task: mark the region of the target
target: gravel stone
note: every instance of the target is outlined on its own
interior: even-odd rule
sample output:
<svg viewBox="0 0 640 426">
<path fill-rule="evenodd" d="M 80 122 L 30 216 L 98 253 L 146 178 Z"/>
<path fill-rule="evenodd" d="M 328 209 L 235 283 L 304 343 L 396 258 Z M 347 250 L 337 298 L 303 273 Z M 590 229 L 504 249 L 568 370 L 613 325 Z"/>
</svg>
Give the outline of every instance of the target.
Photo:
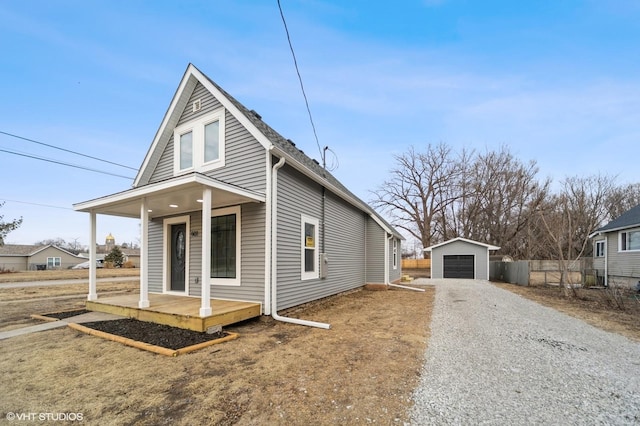
<svg viewBox="0 0 640 426">
<path fill-rule="evenodd" d="M 640 344 L 619 335 L 603 331 L 569 316 L 482 281 L 466 280 L 430 280 L 429 284 L 436 285 L 436 299 L 432 318 L 431 331 L 420 384 L 413 394 L 414 405 L 411 415 L 411 425 L 440 425 L 497 424 L 524 425 L 539 424 L 550 425 L 591 424 L 618 425 L 640 424 Z"/>
</svg>

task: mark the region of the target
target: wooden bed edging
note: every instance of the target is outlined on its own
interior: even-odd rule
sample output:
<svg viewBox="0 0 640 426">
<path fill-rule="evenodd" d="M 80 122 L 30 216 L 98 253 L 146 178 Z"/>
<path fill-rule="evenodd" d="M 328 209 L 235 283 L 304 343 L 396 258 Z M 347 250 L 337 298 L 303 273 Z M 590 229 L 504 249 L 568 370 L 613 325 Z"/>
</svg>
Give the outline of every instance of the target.
<svg viewBox="0 0 640 426">
<path fill-rule="evenodd" d="M 235 339 L 239 336 L 237 333 L 229 333 L 225 337 L 182 348 L 175 350 L 162 347 L 111 334 L 74 323 L 70 323 L 67 325 L 71 328 L 84 333 L 116 342 L 139 349 L 152 352 L 157 354 L 174 357 L 213 345 Z"/>
</svg>

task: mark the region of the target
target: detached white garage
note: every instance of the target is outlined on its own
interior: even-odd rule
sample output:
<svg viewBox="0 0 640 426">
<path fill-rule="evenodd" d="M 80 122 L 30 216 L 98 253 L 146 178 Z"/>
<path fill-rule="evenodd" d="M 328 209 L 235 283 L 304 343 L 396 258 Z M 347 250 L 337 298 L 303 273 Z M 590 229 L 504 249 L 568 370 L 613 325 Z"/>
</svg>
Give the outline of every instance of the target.
<svg viewBox="0 0 640 426">
<path fill-rule="evenodd" d="M 489 280 L 489 252 L 497 250 L 501 247 L 486 244 L 462 238 L 459 237 L 424 249 L 424 251 L 431 251 L 431 278 L 461 278 Z"/>
</svg>

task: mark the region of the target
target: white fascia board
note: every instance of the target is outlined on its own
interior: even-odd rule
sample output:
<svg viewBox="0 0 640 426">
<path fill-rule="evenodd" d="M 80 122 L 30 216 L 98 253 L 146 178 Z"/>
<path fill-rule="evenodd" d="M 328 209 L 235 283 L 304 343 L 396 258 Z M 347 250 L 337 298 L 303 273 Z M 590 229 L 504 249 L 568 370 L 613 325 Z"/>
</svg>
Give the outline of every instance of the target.
<svg viewBox="0 0 640 426">
<path fill-rule="evenodd" d="M 365 212 L 370 213 L 370 208 L 365 204 L 353 198 L 336 187 L 327 180 L 319 176 L 303 164 L 296 159 L 292 157 L 286 152 L 273 145 L 271 151 L 277 155 L 285 157 L 287 163 L 293 166 L 297 170 L 314 181 L 330 190 L 354 206 Z"/>
<path fill-rule="evenodd" d="M 138 186 L 154 152 L 165 132 L 166 128 L 172 120 L 176 114 L 180 114 L 183 112 L 176 109 L 183 97 L 187 96 L 191 96 L 191 92 L 185 94 L 185 91 L 190 84 L 191 77 L 201 84 L 218 99 L 225 109 L 231 113 L 249 132 L 267 150 L 272 144 L 265 135 L 256 128 L 253 124 L 216 86 L 211 83 L 209 79 L 192 64 L 189 64 L 167 111 L 155 136 L 151 146 L 135 179 L 133 185 L 134 187 Z"/>
<path fill-rule="evenodd" d="M 216 86 L 212 84 L 208 78 L 194 66 L 191 63 L 187 71 L 191 74 L 210 92 L 214 95 L 227 111 L 231 113 L 265 149 L 269 149 L 272 145 L 270 140 L 261 132 L 257 129 L 253 123 L 236 107 L 234 103 L 229 100 Z"/>
<path fill-rule="evenodd" d="M 185 88 L 189 82 L 189 78 L 191 74 L 190 71 L 194 66 L 190 63 L 181 81 L 164 116 L 160 126 L 157 131 L 152 143 L 134 180 L 133 184 L 134 188 L 140 184 L 140 180 L 149 164 L 149 162 L 164 133 L 165 128 L 167 127 L 171 119 L 176 113 L 176 108 L 180 100 L 184 95 Z"/>
<path fill-rule="evenodd" d="M 369 206 L 361 201 L 354 198 L 338 188 L 327 180 L 319 176 L 297 160 L 284 151 L 275 146 L 272 146 L 271 151 L 277 155 L 285 157 L 288 164 L 292 165 L 297 170 L 314 181 L 325 187 L 355 207 L 370 215 L 375 222 L 383 228 L 389 234 L 395 235 L 395 233 L 379 219 Z"/>
<path fill-rule="evenodd" d="M 587 237 L 592 238 L 596 236 L 605 234 L 609 233 L 618 232 L 627 229 L 634 229 L 640 227 L 640 224 L 633 224 L 635 225 L 620 226 L 622 227 L 613 228 L 594 232 Z"/>
<path fill-rule="evenodd" d="M 460 241 L 468 243 L 485 247 L 489 250 L 493 251 L 501 249 L 500 247 L 479 242 L 460 237 L 455 238 L 423 249 L 424 252 L 431 251 L 432 249 L 440 247 L 457 241 Z"/>
<path fill-rule="evenodd" d="M 193 183 L 200 184 L 242 196 L 257 202 L 265 202 L 266 196 L 215 180 L 199 174 L 190 174 L 165 181 L 151 184 L 92 200 L 74 204 L 73 206 L 75 211 L 89 211 L 96 208 L 116 203 L 128 201 L 153 194 L 159 191 L 175 188 L 182 185 Z"/>
</svg>

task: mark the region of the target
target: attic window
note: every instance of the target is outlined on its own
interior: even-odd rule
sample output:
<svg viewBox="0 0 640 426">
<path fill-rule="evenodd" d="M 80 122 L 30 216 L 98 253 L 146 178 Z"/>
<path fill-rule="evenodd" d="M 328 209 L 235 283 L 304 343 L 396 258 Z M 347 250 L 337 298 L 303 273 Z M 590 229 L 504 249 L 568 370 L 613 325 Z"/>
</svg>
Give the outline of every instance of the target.
<svg viewBox="0 0 640 426">
<path fill-rule="evenodd" d="M 193 108 L 193 112 L 196 112 L 200 110 L 202 106 L 202 102 L 201 99 L 198 99 L 194 101 L 192 106 Z"/>
<path fill-rule="evenodd" d="M 204 172 L 225 166 L 225 110 L 222 108 L 202 116 L 195 120 L 184 123 L 174 129 L 174 175 L 195 171 Z"/>
</svg>

